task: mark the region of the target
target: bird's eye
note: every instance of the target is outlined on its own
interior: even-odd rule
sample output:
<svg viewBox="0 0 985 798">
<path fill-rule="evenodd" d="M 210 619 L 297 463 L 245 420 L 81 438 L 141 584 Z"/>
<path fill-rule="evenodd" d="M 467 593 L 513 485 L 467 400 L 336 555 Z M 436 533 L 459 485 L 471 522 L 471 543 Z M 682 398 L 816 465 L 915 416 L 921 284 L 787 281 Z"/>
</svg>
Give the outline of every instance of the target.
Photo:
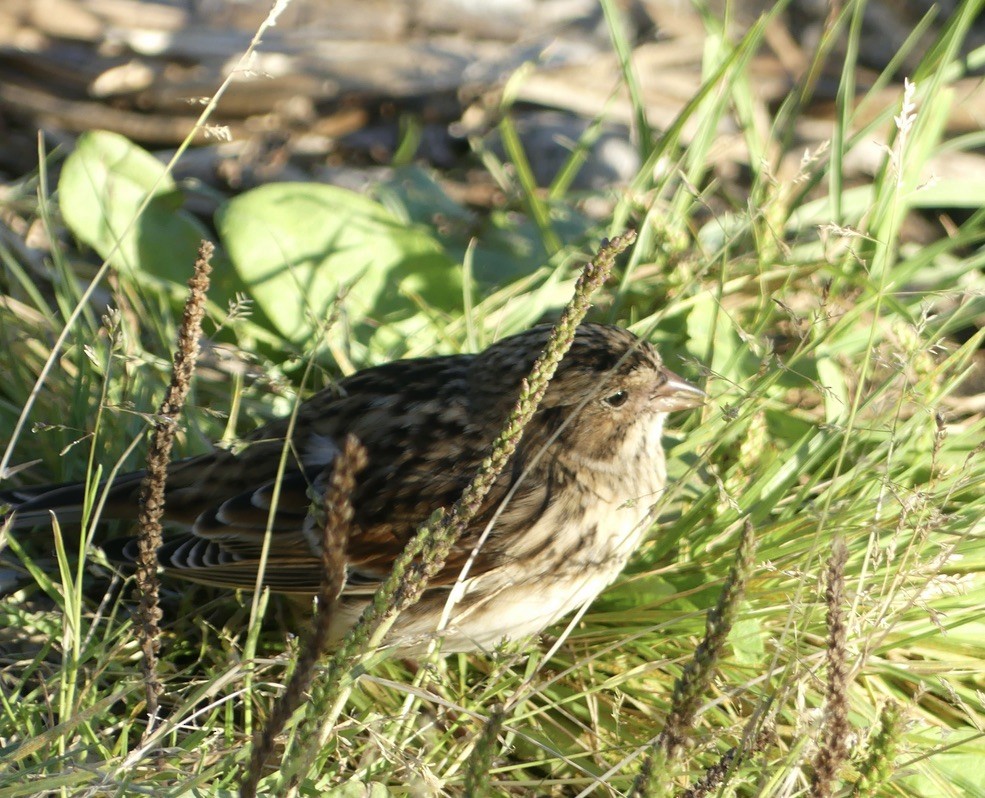
<svg viewBox="0 0 985 798">
<path fill-rule="evenodd" d="M 625 404 L 629 397 L 628 391 L 620 390 L 608 396 L 603 399 L 603 402 L 610 407 L 618 408 Z"/>
</svg>

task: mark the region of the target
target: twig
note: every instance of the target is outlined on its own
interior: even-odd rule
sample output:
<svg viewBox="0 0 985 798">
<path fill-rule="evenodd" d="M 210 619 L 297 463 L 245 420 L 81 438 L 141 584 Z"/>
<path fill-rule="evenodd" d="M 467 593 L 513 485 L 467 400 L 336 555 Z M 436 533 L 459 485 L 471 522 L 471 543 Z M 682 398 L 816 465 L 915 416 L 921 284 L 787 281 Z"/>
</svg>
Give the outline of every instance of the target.
<svg viewBox="0 0 985 798">
<path fill-rule="evenodd" d="M 814 763 L 814 772 L 809 795 L 813 798 L 830 798 L 839 768 L 846 758 L 848 749 L 847 740 L 851 729 L 848 718 L 848 670 L 846 647 L 846 628 L 844 616 L 844 572 L 848 554 L 847 548 L 843 540 L 837 539 L 834 543 L 828 567 L 826 593 L 828 640 L 827 654 L 828 676 L 824 721 L 819 748 Z"/>
<path fill-rule="evenodd" d="M 157 673 L 157 657 L 160 647 L 160 618 L 157 549 L 161 546 L 166 479 L 177 421 L 186 400 L 199 351 L 199 338 L 203 319 L 214 245 L 202 240 L 192 276 L 188 283 L 189 292 L 178 334 L 177 348 L 174 355 L 171 381 L 159 410 L 147 457 L 147 468 L 140 487 L 138 520 L 139 524 L 136 580 L 139 596 L 137 631 L 142 652 L 149 720 L 144 736 L 151 732 L 156 722 L 163 686 Z"/>
<path fill-rule="evenodd" d="M 316 665 L 327 643 L 333 608 L 344 584 L 348 534 L 353 515 L 351 500 L 356 484 L 356 474 L 366 466 L 367 452 L 353 435 L 348 435 L 331 471 L 331 478 L 321 501 L 313 501 L 312 514 L 321 530 L 321 539 L 317 542 L 321 557 L 322 575 L 317 601 L 317 612 L 313 626 L 287 687 L 274 708 L 265 726 L 255 737 L 249 765 L 240 789 L 241 798 L 255 798 L 263 767 L 273 752 L 276 739 L 300 704 L 313 679 Z"/>
</svg>

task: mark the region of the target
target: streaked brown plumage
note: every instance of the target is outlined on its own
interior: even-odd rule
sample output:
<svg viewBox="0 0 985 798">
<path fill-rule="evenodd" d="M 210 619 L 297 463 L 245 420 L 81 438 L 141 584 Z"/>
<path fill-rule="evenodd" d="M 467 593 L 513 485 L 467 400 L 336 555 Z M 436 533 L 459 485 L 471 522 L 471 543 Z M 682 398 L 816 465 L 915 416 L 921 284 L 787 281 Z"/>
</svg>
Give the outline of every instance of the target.
<svg viewBox="0 0 985 798">
<path fill-rule="evenodd" d="M 703 393 L 664 368 L 654 347 L 621 328 L 584 323 L 551 384 L 514 457 L 421 601 L 401 616 L 389 639 L 407 652 L 419 649 L 433 631 L 462 569 L 487 527 L 489 532 L 460 588 L 442 649 L 447 652 L 489 647 L 505 636 L 516 638 L 535 632 L 595 596 L 616 577 L 648 528 L 648 510 L 665 486 L 666 471 L 660 438 L 666 413 L 699 405 Z M 419 524 L 435 509 L 453 503 L 476 471 L 516 400 L 520 384 L 545 344 L 551 327 L 544 325 L 496 343 L 482 353 L 398 361 L 358 372 L 300 406 L 275 514 L 265 581 L 273 590 L 303 595 L 316 593 L 320 577 L 319 559 L 306 537 L 310 486 L 317 490 L 345 435 L 353 433 L 367 450 L 368 460 L 352 499 L 356 514 L 348 545 L 347 578 L 333 622 L 333 633 L 340 636 L 357 616 Z M 167 540 L 159 553 L 166 572 L 206 584 L 253 588 L 288 424 L 280 419 L 257 430 L 237 452 L 222 450 L 175 463 L 169 470 L 165 522 L 188 530 Z M 53 509 L 63 523 L 78 518 L 82 489 L 70 485 L 14 492 L 16 527 L 46 524 Z M 118 478 L 111 488 L 103 517 L 135 519 L 141 471 Z"/>
</svg>

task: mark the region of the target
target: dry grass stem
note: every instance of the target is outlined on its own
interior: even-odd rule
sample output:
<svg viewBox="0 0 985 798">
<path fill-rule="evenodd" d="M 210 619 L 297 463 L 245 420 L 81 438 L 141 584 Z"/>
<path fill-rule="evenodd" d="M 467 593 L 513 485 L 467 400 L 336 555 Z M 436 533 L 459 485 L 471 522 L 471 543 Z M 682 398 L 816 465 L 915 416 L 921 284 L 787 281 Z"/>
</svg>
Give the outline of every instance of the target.
<svg viewBox="0 0 985 798">
<path fill-rule="evenodd" d="M 139 498 L 138 556 L 136 566 L 136 581 L 139 597 L 137 630 L 143 657 L 148 714 L 150 718 L 145 734 L 152 730 L 158 712 L 163 686 L 157 674 L 157 657 L 160 646 L 160 618 L 157 550 L 162 542 L 162 519 L 165 502 L 165 486 L 177 419 L 185 403 L 199 351 L 199 338 L 203 319 L 214 245 L 202 240 L 192 276 L 188 283 L 189 292 L 179 330 L 176 350 L 174 355 L 171 381 L 159 410 L 147 457 L 146 473 L 141 484 Z"/>
<path fill-rule="evenodd" d="M 743 525 L 735 557 L 715 607 L 708 614 L 705 636 L 697 647 L 691 660 L 675 683 L 670 710 L 663 730 L 644 758 L 630 792 L 630 796 L 638 797 L 669 794 L 672 783 L 670 775 L 674 761 L 679 759 L 692 734 L 695 720 L 702 696 L 710 685 L 730 631 L 752 567 L 755 548 L 754 529 L 748 517 Z"/>
<path fill-rule="evenodd" d="M 819 747 L 814 763 L 814 771 L 810 792 L 811 798 L 829 798 L 840 767 L 847 755 L 848 747 L 847 741 L 851 730 L 848 718 L 848 669 L 846 646 L 846 627 L 844 615 L 844 573 L 849 551 L 841 538 L 834 541 L 828 566 L 825 598 L 827 610 L 828 644 L 826 656 L 828 675 L 824 720 Z"/>
<path fill-rule="evenodd" d="M 728 776 L 742 760 L 753 754 L 757 753 L 774 743 L 776 737 L 774 728 L 770 725 L 761 729 L 747 747 L 738 746 L 728 749 L 715 764 L 707 768 L 701 778 L 696 783 L 681 794 L 681 798 L 705 798 L 713 793 L 717 794 Z"/>
<path fill-rule="evenodd" d="M 340 454 L 335 460 L 322 501 L 313 500 L 312 513 L 321 531 L 321 538 L 318 542 L 322 566 L 322 579 L 317 599 L 317 610 L 311 633 L 308 637 L 286 689 L 276 704 L 264 727 L 255 737 L 249 765 L 240 790 L 241 798 L 255 798 L 264 765 L 273 753 L 276 739 L 300 704 L 313 679 L 316 665 L 327 643 L 333 607 L 345 581 L 346 547 L 353 512 L 351 497 L 356 487 L 356 475 L 366 466 L 367 452 L 353 435 L 346 438 Z"/>
</svg>

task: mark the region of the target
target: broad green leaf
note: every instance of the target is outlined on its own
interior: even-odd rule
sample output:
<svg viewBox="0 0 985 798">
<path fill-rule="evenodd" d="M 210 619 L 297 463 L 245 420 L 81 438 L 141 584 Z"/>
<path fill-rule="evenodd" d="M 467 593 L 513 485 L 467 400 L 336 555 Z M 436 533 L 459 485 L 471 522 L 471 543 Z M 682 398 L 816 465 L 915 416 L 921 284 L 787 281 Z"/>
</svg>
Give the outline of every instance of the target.
<svg viewBox="0 0 985 798">
<path fill-rule="evenodd" d="M 408 225 L 378 203 L 342 188 L 315 184 L 282 183 L 264 186 L 234 198 L 218 209 L 216 222 L 226 249 L 239 276 L 264 314 L 283 336 L 297 343 L 308 340 L 319 328 L 340 292 L 344 292 L 343 308 L 348 324 L 358 327 L 364 325 L 364 338 L 376 337 L 375 343 L 386 348 L 429 323 L 421 308 L 438 313 L 461 313 L 462 295 L 460 270 L 428 232 Z M 379 330 L 386 327 L 387 339 L 381 340 Z"/>
<path fill-rule="evenodd" d="M 391 180 L 377 187 L 375 193 L 381 202 L 395 213 L 423 225 L 437 228 L 436 233 L 445 251 L 456 261 L 462 261 L 468 248 L 472 246 L 472 268 L 474 280 L 485 286 L 503 286 L 537 271 L 547 260 L 537 226 L 526 217 L 512 213 L 494 212 L 485 217 L 475 213 L 451 199 L 431 173 L 418 166 L 408 166 L 395 171 Z M 574 213 L 565 218 L 552 219 L 552 223 L 568 242 L 585 235 L 586 223 Z"/>
<path fill-rule="evenodd" d="M 757 665 L 761 663 L 765 655 L 765 649 L 762 626 L 757 618 L 741 618 L 734 623 L 728 634 L 728 641 L 732 648 L 736 661 L 741 664 L 748 665 Z M 740 616 L 748 610 L 748 606 L 740 612 Z"/>
<path fill-rule="evenodd" d="M 59 182 L 59 204 L 64 219 L 74 235 L 119 269 L 128 269 L 183 284 L 190 275 L 200 241 L 209 235 L 193 216 L 181 210 L 182 198 L 162 164 L 150 154 L 118 134 L 102 131 L 93 131 L 82 134 L 75 149 L 66 161 Z M 138 219 L 137 212 L 149 194 L 152 199 Z"/>
</svg>

